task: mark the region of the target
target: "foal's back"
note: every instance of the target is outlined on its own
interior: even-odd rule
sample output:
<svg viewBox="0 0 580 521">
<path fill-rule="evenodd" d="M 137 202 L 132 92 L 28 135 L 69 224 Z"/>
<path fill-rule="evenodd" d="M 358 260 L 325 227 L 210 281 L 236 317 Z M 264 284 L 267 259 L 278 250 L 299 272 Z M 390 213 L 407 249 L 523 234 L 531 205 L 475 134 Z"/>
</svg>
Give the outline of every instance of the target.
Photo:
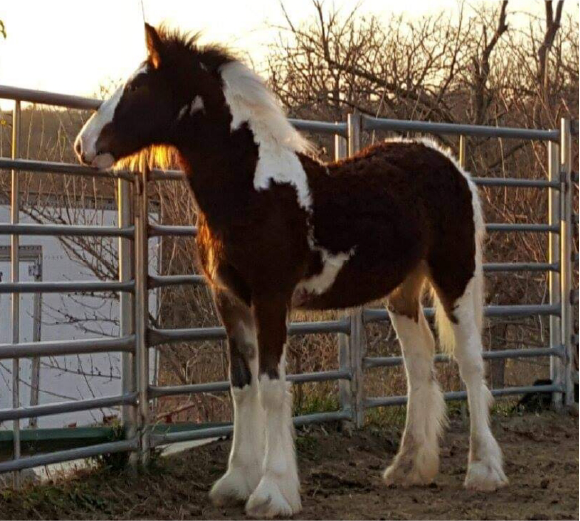
<svg viewBox="0 0 580 521">
<path fill-rule="evenodd" d="M 398 286 L 422 262 L 427 265 L 434 282 L 449 289 L 449 293 L 460 295 L 473 274 L 475 266 L 475 236 L 473 202 L 469 182 L 453 160 L 428 142 L 416 141 L 387 141 L 368 148 L 351 158 L 328 164 L 325 170 L 304 158 L 303 163 L 307 174 L 313 201 L 312 223 L 316 242 L 332 253 L 354 250 L 354 254 L 338 275 L 332 289 L 307 307 L 315 308 L 355 306 L 385 296 Z"/>
</svg>

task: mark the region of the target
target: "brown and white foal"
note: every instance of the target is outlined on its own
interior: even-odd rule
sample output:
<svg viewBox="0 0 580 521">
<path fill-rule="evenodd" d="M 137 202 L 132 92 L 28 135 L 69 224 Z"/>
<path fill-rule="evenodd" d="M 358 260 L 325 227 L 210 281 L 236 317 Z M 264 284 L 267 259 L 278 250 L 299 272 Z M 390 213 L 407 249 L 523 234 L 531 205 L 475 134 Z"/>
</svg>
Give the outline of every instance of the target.
<svg viewBox="0 0 580 521">
<path fill-rule="evenodd" d="M 481 339 L 483 288 L 481 243 L 484 224 L 476 188 L 454 159 L 428 140 L 402 140 L 381 143 L 343 161 L 324 164 L 308 156 L 309 144 L 291 127 L 271 92 L 254 72 L 219 47 L 204 47 L 176 33 L 146 26 L 148 58 L 131 78 L 88 121 L 74 144 L 82 163 L 102 168 L 156 145 L 175 149 L 198 204 L 198 245 L 201 262 L 229 339 L 231 389 L 235 411 L 233 443 L 227 472 L 212 488 L 211 497 L 217 504 L 233 500 L 247 501 L 246 512 L 259 517 L 296 514 L 301 508 L 291 417 L 292 393 L 284 371 L 288 316 L 292 308 L 311 309 L 350 308 L 388 295 L 388 310 L 402 347 L 407 374 L 409 400 L 406 427 L 399 453 L 384 474 L 385 483 L 400 485 L 430 484 L 439 470 L 439 437 L 445 420 L 445 404 L 435 376 L 433 361 L 435 342 L 422 311 L 421 298 L 426 280 L 433 288 L 441 339 L 454 353 L 467 388 L 471 417 L 471 435 L 466 487 L 478 490 L 494 490 L 506 483 L 500 449 L 490 430 L 488 415 L 491 396 L 484 380 Z"/>
</svg>

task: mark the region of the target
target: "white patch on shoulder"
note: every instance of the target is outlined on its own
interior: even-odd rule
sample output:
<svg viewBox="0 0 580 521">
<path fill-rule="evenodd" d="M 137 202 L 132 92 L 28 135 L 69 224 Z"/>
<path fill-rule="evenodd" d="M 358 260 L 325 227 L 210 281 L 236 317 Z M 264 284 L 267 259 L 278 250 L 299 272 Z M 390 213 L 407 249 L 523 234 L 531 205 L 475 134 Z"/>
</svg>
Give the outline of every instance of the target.
<svg viewBox="0 0 580 521">
<path fill-rule="evenodd" d="M 273 94 L 258 75 L 240 62 L 232 62 L 225 65 L 220 69 L 224 85 L 224 95 L 232 116 L 231 129 L 236 131 L 245 121 L 253 132 L 255 141 L 259 146 L 259 158 L 254 179 L 255 190 L 268 190 L 272 182 L 290 184 L 295 188 L 299 205 L 307 211 L 311 211 L 312 202 L 307 177 L 295 152 L 305 152 L 311 149 L 311 145 L 297 132 L 287 119 Z"/>
<path fill-rule="evenodd" d="M 306 174 L 295 152 L 281 147 L 272 146 L 267 142 L 260 142 L 259 154 L 259 158 L 254 177 L 254 188 L 257 190 L 266 190 L 270 188 L 271 182 L 289 184 L 295 188 L 299 205 L 308 212 L 311 212 L 312 200 Z"/>
<path fill-rule="evenodd" d="M 272 182 L 292 185 L 296 191 L 298 203 L 308 214 L 308 220 L 312 213 L 312 197 L 306 174 L 296 152 L 308 152 L 313 148 L 289 122 L 273 94 L 266 86 L 260 77 L 240 62 L 232 62 L 223 66 L 220 70 L 224 84 L 224 96 L 232 115 L 231 130 L 235 131 L 245 122 L 253 133 L 255 142 L 259 145 L 259 158 L 254 177 L 254 189 L 259 190 L 268 190 Z M 331 287 L 343 266 L 354 254 L 355 248 L 347 252 L 332 254 L 323 247 L 317 245 L 311 228 L 308 238 L 310 249 L 321 254 L 323 265 L 321 273 L 300 282 L 296 289 L 296 293 L 322 294 Z"/>
</svg>

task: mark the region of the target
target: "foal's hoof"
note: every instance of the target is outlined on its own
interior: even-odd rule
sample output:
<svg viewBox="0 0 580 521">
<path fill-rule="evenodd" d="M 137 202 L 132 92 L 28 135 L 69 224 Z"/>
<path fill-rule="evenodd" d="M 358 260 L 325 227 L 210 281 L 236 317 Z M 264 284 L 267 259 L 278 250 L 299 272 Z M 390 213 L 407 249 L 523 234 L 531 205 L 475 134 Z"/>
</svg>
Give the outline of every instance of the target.
<svg viewBox="0 0 580 521">
<path fill-rule="evenodd" d="M 260 476 L 245 467 L 232 467 L 214 484 L 210 492 L 210 498 L 214 505 L 221 506 L 232 504 L 243 503 L 248 499 L 260 480 Z"/>
<path fill-rule="evenodd" d="M 248 516 L 261 519 L 261 518 L 270 519 L 274 517 L 288 517 L 298 513 L 301 509 L 301 503 L 298 482 L 294 480 L 281 478 L 275 479 L 270 476 L 264 476 L 256 489 L 250 497 L 246 505 L 246 512 Z"/>
<path fill-rule="evenodd" d="M 435 476 L 428 476 L 421 473 L 416 469 L 414 468 L 410 470 L 404 470 L 399 467 L 391 466 L 384 471 L 383 480 L 388 487 L 400 486 L 404 488 L 416 486 L 425 486 L 431 484 Z"/>
<path fill-rule="evenodd" d="M 468 472 L 465 479 L 464 486 L 469 490 L 487 492 L 491 492 L 507 485 L 509 481 L 502 468 L 501 463 L 497 462 L 492 462 L 478 461 L 469 464 Z"/>
<path fill-rule="evenodd" d="M 383 480 L 387 486 L 399 486 L 403 487 L 424 486 L 431 484 L 438 473 L 439 465 L 439 458 L 435 455 L 427 455 L 419 453 L 414 455 L 404 453 L 400 453 L 395 459 L 392 465 L 387 468 L 383 475 Z"/>
</svg>

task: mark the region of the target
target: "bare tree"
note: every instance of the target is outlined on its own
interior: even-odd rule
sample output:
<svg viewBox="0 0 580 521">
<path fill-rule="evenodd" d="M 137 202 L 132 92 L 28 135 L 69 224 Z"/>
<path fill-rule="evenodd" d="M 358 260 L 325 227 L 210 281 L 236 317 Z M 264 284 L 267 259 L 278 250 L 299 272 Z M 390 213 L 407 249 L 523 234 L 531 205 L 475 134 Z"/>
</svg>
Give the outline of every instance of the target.
<svg viewBox="0 0 580 521">
<path fill-rule="evenodd" d="M 344 12 L 321 0 L 312 0 L 311 16 L 299 23 L 281 6 L 284 21 L 266 59 L 269 83 L 292 116 L 322 120 L 341 120 L 354 109 L 373 116 L 458 123 L 557 129 L 559 118 L 578 116 L 578 17 L 565 11 L 563 1 L 545 3 L 545 17 L 541 19 L 512 12 L 510 2 L 473 6 L 461 1 L 455 17 L 443 12 L 411 20 L 399 15 L 386 20 L 360 11 L 360 6 Z M 86 206 L 97 208 L 100 200 L 115 197 L 115 185 L 92 180 L 33 175 L 22 175 L 24 211 L 38 222 L 99 224 L 103 215 L 81 211 Z M 514 140 L 468 139 L 468 169 L 476 176 L 547 178 L 547 152 L 544 144 Z M 160 371 L 162 384 L 186 384 L 225 379 L 228 367 L 223 343 L 209 342 L 163 346 Z M 164 327 L 212 326 L 219 324 L 208 289 L 200 285 L 159 290 L 159 318 L 150 317 L 151 323 Z M 27 153 L 30 158 L 73 161 L 72 141 L 86 115 L 61 111 L 51 115 L 36 110 L 36 131 L 27 131 Z M 487 222 L 545 222 L 548 216 L 546 192 L 532 189 L 482 188 Z M 547 299 L 546 275 L 539 273 L 491 274 L 487 278 L 488 301 L 494 304 L 543 302 Z M 68 255 L 100 280 L 117 279 L 116 241 L 106 239 L 62 238 Z M 517 320 L 494 320 L 485 332 L 490 349 L 547 344 L 546 321 L 537 317 Z M 490 234 L 486 250 L 489 261 L 546 261 L 547 239 L 543 234 Z M 230 406 L 223 395 L 196 395 L 187 399 L 173 398 L 160 401 L 157 413 L 162 420 L 196 420 L 228 418 Z M 336 337 L 329 335 L 290 339 L 289 371 L 314 371 L 336 368 Z M 195 205 L 184 183 L 166 181 L 155 185 L 152 197 L 160 218 L 165 224 L 190 224 L 196 221 Z M 196 252 L 193 240 L 166 238 L 160 248 L 160 271 L 164 274 L 194 273 Z M 547 373 L 545 362 L 493 362 L 491 376 L 493 385 L 501 387 L 506 379 L 517 385 Z M 86 331 L 98 331 L 98 321 L 118 320 L 101 309 L 87 307 L 62 314 L 62 309 L 53 310 L 53 321 L 74 322 Z M 372 326 L 368 333 L 370 354 L 392 354 L 398 352 L 393 332 L 389 328 Z M 384 372 L 368 374 L 368 392 L 388 387 L 391 393 L 400 393 L 405 387 L 403 371 L 393 371 L 386 383 Z M 303 387 L 296 393 L 298 406 L 326 399 L 334 384 Z M 452 368 L 445 368 L 442 374 L 446 387 L 457 387 L 458 379 Z M 9 145 L 9 128 L 0 129 L 0 148 Z M 9 193 L 7 178 L 0 175 L 0 197 Z M 384 132 L 365 136 L 366 143 L 385 137 Z M 457 151 L 457 139 L 444 138 L 444 144 Z M 331 141 L 315 137 L 328 150 Z M 515 16 L 525 17 L 525 23 L 514 24 Z M 336 316 L 330 312 L 318 316 L 327 319 Z M 300 321 L 314 316 L 295 314 Z"/>
<path fill-rule="evenodd" d="M 279 37 L 269 57 L 270 83 L 292 115 L 309 118 L 344 119 L 344 113 L 354 108 L 366 114 L 390 118 L 522 127 L 557 128 L 560 116 L 578 117 L 578 95 L 577 20 L 564 16 L 563 2 L 558 2 L 554 13 L 552 2 L 547 1 L 545 22 L 528 15 L 528 29 L 510 29 L 510 3 L 505 0 L 501 4 L 472 6 L 460 2 L 457 18 L 453 19 L 442 14 L 425 16 L 410 22 L 399 16 L 383 22 L 372 15 L 362 15 L 357 7 L 345 14 L 320 0 L 312 0 L 312 16 L 299 24 L 283 9 L 285 24 L 279 28 Z M 468 139 L 468 166 L 474 175 L 546 178 L 547 149 L 540 143 L 483 139 Z M 491 222 L 545 222 L 547 218 L 547 195 L 539 190 L 482 189 L 487 220 Z M 495 274 L 488 276 L 488 297 L 493 304 L 542 302 L 547 297 L 545 276 L 532 273 L 514 275 Z M 536 234 L 493 234 L 488 239 L 487 251 L 490 261 L 546 261 L 547 237 Z M 488 344 L 499 349 L 516 345 L 546 345 L 545 324 L 537 319 L 494 321 L 488 331 Z M 497 385 L 503 385 L 505 365 L 499 360 L 494 366 L 492 377 Z M 458 141 L 442 138 L 445 144 L 456 150 Z"/>
</svg>

